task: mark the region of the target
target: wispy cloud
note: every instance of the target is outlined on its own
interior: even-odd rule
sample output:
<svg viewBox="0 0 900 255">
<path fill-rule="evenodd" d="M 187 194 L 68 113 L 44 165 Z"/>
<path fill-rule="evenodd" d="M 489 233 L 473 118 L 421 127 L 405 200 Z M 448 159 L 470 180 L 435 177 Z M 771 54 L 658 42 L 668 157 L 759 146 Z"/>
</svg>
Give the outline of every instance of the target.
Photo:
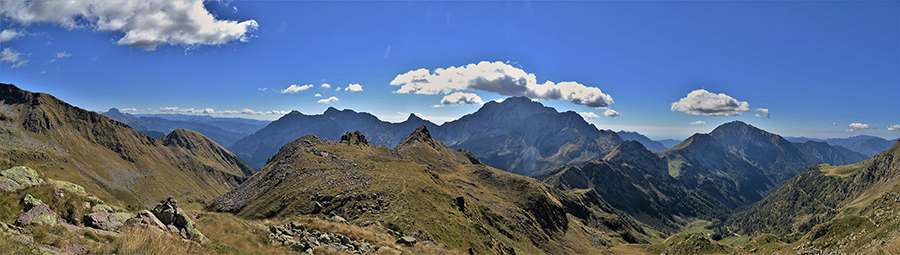
<svg viewBox="0 0 900 255">
<path fill-rule="evenodd" d="M 291 85 L 287 88 L 280 91 L 281 94 L 286 94 L 290 93 L 291 94 L 295 93 L 309 89 L 313 87 L 314 86 L 309 84 L 300 86 L 294 84 L 292 85 Z"/>
<path fill-rule="evenodd" d="M 764 108 L 757 108 L 756 111 L 761 112 L 761 114 L 759 113 L 755 114 L 756 117 L 761 118 L 765 117 L 766 118 L 770 118 L 769 110 Z"/>
<path fill-rule="evenodd" d="M 478 95 L 473 93 L 456 92 L 442 98 L 441 105 L 453 105 L 474 104 L 483 104 L 482 99 Z"/>
<path fill-rule="evenodd" d="M 5 42 L 10 41 L 14 39 L 23 35 L 24 35 L 24 33 L 14 29 L 7 29 L 0 31 L 0 42 Z"/>
<path fill-rule="evenodd" d="M 900 124 L 896 124 L 888 126 L 885 128 L 889 131 L 900 131 Z"/>
<path fill-rule="evenodd" d="M 336 97 L 333 96 L 326 99 L 321 99 L 317 101 L 317 103 L 324 104 L 330 104 L 336 102 L 337 102 L 340 100 Z"/>
<path fill-rule="evenodd" d="M 10 62 L 13 64 L 9 67 L 13 69 L 21 67 L 30 62 L 23 57 L 31 54 L 29 53 L 22 53 L 15 50 L 11 48 L 4 48 L 0 53 L 0 62 Z"/>
<path fill-rule="evenodd" d="M 71 54 L 65 51 L 57 53 L 56 52 L 56 57 L 50 60 L 51 63 L 55 62 L 56 60 L 68 57 L 72 56 L 71 55 Z"/>
<path fill-rule="evenodd" d="M 688 124 L 695 125 L 703 125 L 707 123 L 703 121 L 698 121 L 700 120 L 696 121 L 688 123 Z"/>
</svg>

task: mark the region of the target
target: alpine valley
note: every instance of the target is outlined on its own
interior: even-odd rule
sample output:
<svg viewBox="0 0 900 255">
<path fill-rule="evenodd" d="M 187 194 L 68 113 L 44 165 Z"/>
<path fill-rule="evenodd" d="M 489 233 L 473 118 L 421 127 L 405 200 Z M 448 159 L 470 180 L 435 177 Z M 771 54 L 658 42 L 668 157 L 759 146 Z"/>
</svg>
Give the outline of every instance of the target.
<svg viewBox="0 0 900 255">
<path fill-rule="evenodd" d="M 0 93 L 0 252 L 12 254 L 753 254 L 900 254 L 900 142 L 873 137 L 819 140 L 781 136 L 740 121 L 733 121 L 680 141 L 654 141 L 637 132 L 604 130 L 572 111 L 561 112 L 524 96 L 483 103 L 479 110 L 439 125 L 412 114 L 403 122 L 391 123 L 365 112 L 330 107 L 321 114 L 288 113 L 271 122 L 191 116 L 134 116 L 114 108 L 102 114 L 75 107 L 49 94 L 29 92 L 3 82 Z"/>
</svg>

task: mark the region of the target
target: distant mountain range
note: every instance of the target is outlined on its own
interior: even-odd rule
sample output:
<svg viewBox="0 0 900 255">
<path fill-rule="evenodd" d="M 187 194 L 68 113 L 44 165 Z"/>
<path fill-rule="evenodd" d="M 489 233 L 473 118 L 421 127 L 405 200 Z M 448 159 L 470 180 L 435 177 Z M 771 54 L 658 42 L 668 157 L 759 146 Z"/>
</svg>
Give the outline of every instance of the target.
<svg viewBox="0 0 900 255">
<path fill-rule="evenodd" d="M 255 167 L 261 167 L 283 144 L 306 134 L 312 134 L 328 139 L 337 140 L 345 132 L 358 130 L 367 136 L 372 144 L 391 147 L 397 145 L 408 132 L 421 125 L 427 126 L 435 138 L 446 143 L 449 147 L 467 149 L 488 165 L 522 175 L 530 175 L 542 169 L 550 169 L 571 164 L 580 164 L 605 154 L 623 140 L 614 132 L 599 130 L 575 112 L 560 112 L 524 97 L 511 97 L 500 103 L 492 101 L 485 104 L 477 111 L 440 126 L 412 115 L 406 121 L 399 123 L 385 122 L 368 113 L 330 108 L 320 115 L 306 115 L 296 111 L 286 115 L 257 132 L 235 143 L 230 149 Z"/>
<path fill-rule="evenodd" d="M 821 139 L 802 137 L 787 137 L 785 138 L 792 142 L 802 142 L 807 140 L 819 142 L 824 142 L 830 145 L 834 145 L 841 146 L 864 155 L 870 157 L 887 149 L 894 145 L 900 138 L 889 140 L 875 136 L 865 135 L 859 135 L 846 138 L 837 138 Z"/>
<path fill-rule="evenodd" d="M 24 91 L 13 85 L 0 83 L 0 161 L 5 165 L 24 165 L 39 170 L 43 176 L 76 183 L 105 200 L 137 205 L 150 201 L 155 204 L 159 200 L 175 194 L 189 195 L 199 199 L 210 199 L 226 192 L 244 180 L 253 169 L 242 160 L 199 133 L 186 130 L 174 130 L 161 139 L 153 139 L 122 123 L 100 114 L 75 107 L 47 94 Z"/>
<path fill-rule="evenodd" d="M 158 114 L 134 115 L 122 112 L 115 108 L 112 108 L 102 114 L 126 124 L 156 139 L 158 139 L 175 129 L 188 129 L 200 132 L 222 146 L 229 147 L 242 138 L 254 133 L 269 123 L 269 121 L 256 120 L 239 118 L 221 118 L 206 116 L 201 116 L 177 114 Z"/>
<path fill-rule="evenodd" d="M 681 141 L 675 141 L 674 144 L 670 143 L 672 146 L 667 146 L 659 141 L 655 141 L 643 135 L 636 132 L 623 131 L 619 131 L 615 133 L 617 133 L 622 139 L 627 141 L 629 140 L 636 141 L 640 143 L 647 149 L 653 151 L 662 151 L 669 148 L 680 142 Z M 673 141 L 675 140 L 667 139 Z"/>
</svg>

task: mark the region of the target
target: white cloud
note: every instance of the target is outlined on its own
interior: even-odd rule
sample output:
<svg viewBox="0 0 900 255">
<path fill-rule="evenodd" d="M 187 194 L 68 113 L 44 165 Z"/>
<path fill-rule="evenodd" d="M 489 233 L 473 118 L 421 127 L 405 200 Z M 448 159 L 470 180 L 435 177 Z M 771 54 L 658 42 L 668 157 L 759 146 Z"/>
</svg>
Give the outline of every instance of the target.
<svg viewBox="0 0 900 255">
<path fill-rule="evenodd" d="M 123 108 L 125 109 L 121 109 L 119 110 L 124 111 L 128 112 L 127 111 L 135 112 L 138 110 L 135 108 Z"/>
<path fill-rule="evenodd" d="M 600 118 L 600 116 L 592 112 L 581 112 L 577 114 L 581 115 L 584 119 L 591 119 Z"/>
<path fill-rule="evenodd" d="M 251 19 L 241 22 L 229 20 L 219 20 L 203 7 L 203 0 L 186 0 L 182 1 L 166 0 L 122 1 L 95 0 L 73 1 L 52 1 L 4 0 L 0 6 L 0 15 L 20 24 L 26 25 L 45 22 L 61 26 L 68 29 L 82 28 L 98 31 L 117 31 L 125 34 L 116 44 L 153 50 L 161 44 L 197 46 L 195 45 L 218 45 L 235 41 L 247 42 L 258 27 L 257 21 Z"/>
<path fill-rule="evenodd" d="M 681 98 L 678 102 L 671 103 L 671 111 L 680 111 L 690 115 L 724 116 L 733 116 L 740 115 L 744 112 L 751 111 L 748 102 L 741 102 L 723 93 L 717 94 L 709 92 L 703 89 L 699 89 L 690 92 L 685 98 Z"/>
<path fill-rule="evenodd" d="M 13 29 L 6 29 L 1 31 L 0 32 L 0 42 L 6 42 L 16 38 L 23 35 L 24 33 L 18 31 Z"/>
<path fill-rule="evenodd" d="M 280 93 L 284 94 L 291 93 L 291 94 L 306 90 L 313 87 L 313 85 L 307 84 L 308 85 L 299 86 L 295 84 L 291 85 L 285 89 L 280 91 Z"/>
<path fill-rule="evenodd" d="M 589 87 L 576 82 L 564 82 L 556 83 L 549 81 L 539 84 L 534 75 L 525 71 L 502 62 L 491 62 L 484 61 L 459 67 L 439 68 L 432 71 L 425 69 L 412 70 L 406 73 L 398 75 L 389 85 L 402 86 L 394 93 L 435 94 L 449 94 L 455 91 L 484 91 L 497 93 L 506 96 L 524 96 L 532 99 L 543 100 L 563 100 L 595 108 L 608 106 L 613 103 L 612 97 L 595 87 Z"/>
<path fill-rule="evenodd" d="M 329 88 L 331 87 L 330 84 L 324 83 L 320 85 L 322 86 L 320 87 L 325 88 Z"/>
<path fill-rule="evenodd" d="M 862 130 L 873 129 L 877 129 L 877 127 L 873 127 L 866 124 L 860 123 L 853 123 L 849 124 L 849 126 L 851 129 L 851 131 Z"/>
<path fill-rule="evenodd" d="M 482 100 L 477 94 L 471 93 L 456 92 L 442 98 L 440 105 L 453 105 L 474 104 L 483 104 Z"/>
<path fill-rule="evenodd" d="M 755 111 L 761 112 L 763 114 L 755 114 L 756 117 L 760 118 L 764 117 L 766 118 L 770 118 L 769 110 L 764 108 L 757 108 Z"/>
<path fill-rule="evenodd" d="M 71 54 L 65 51 L 57 53 L 56 52 L 56 57 L 50 60 L 51 64 L 52 63 L 59 59 L 69 57 L 71 56 Z"/>
<path fill-rule="evenodd" d="M 604 113 L 604 116 L 611 117 L 618 117 L 619 115 L 620 114 L 616 111 L 611 109 L 607 109 Z"/>
<path fill-rule="evenodd" d="M 339 101 L 340 100 L 336 97 L 333 96 L 326 99 L 321 99 L 317 101 L 317 103 L 324 104 L 331 104 L 331 103 Z"/>
<path fill-rule="evenodd" d="M 695 125 L 702 125 L 707 123 L 703 121 L 699 121 L 699 120 L 697 121 L 691 122 L 688 124 Z"/>
<path fill-rule="evenodd" d="M 335 91 L 341 91 L 341 88 L 340 87 L 336 87 Z"/>
<path fill-rule="evenodd" d="M 322 97 L 322 95 L 318 93 L 317 93 L 313 96 L 316 97 Z"/>
<path fill-rule="evenodd" d="M 26 53 L 21 53 L 17 51 L 10 48 L 4 48 L 0 54 L 0 63 L 5 62 L 11 62 L 12 64 L 10 68 L 15 69 L 25 65 L 30 62 L 22 56 L 31 55 Z"/>
<path fill-rule="evenodd" d="M 347 91 L 356 92 L 363 91 L 362 86 L 359 84 L 351 84 L 343 90 Z"/>
<path fill-rule="evenodd" d="M 885 128 L 889 131 L 900 131 L 900 124 L 896 124 L 888 126 Z"/>
<path fill-rule="evenodd" d="M 834 126 L 838 123 L 835 122 L 833 122 L 832 125 Z"/>
</svg>

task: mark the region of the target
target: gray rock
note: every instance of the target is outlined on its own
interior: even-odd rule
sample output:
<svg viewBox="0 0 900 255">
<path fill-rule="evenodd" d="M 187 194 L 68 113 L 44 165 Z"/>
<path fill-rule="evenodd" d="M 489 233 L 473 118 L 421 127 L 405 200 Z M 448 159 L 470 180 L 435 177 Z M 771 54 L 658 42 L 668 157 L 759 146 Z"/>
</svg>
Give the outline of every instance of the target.
<svg viewBox="0 0 900 255">
<path fill-rule="evenodd" d="M 35 170 L 24 166 L 18 166 L 0 172 L 0 190 L 8 192 L 13 192 L 30 187 L 44 184 L 45 182 L 38 174 Z"/>
<path fill-rule="evenodd" d="M 29 210 L 19 215 L 16 220 L 16 225 L 20 226 L 43 225 L 56 225 L 58 221 L 56 213 L 46 204 L 41 203 L 41 204 L 35 206 Z"/>
<path fill-rule="evenodd" d="M 416 238 L 415 238 L 411 236 L 404 236 L 402 237 L 395 242 L 398 244 L 406 245 L 408 246 L 412 246 L 416 244 L 417 242 Z"/>
<path fill-rule="evenodd" d="M 85 226 L 108 231 L 114 231 L 123 225 L 128 219 L 134 218 L 134 214 L 124 212 L 112 213 L 101 211 L 85 215 L 84 220 Z"/>
</svg>

